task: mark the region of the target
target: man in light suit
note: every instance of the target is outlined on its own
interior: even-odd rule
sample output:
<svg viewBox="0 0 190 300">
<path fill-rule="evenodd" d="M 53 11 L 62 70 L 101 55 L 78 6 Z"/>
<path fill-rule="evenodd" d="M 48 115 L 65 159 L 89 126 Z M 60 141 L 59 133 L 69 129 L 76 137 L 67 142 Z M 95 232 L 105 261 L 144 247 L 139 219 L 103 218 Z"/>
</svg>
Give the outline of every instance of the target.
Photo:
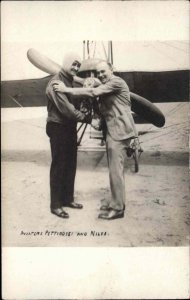
<svg viewBox="0 0 190 300">
<path fill-rule="evenodd" d="M 105 211 L 99 214 L 99 218 L 110 220 L 124 217 L 125 203 L 125 189 L 124 166 L 124 162 L 126 154 L 126 151 L 130 144 L 132 138 L 136 137 L 137 133 L 131 111 L 131 105 L 129 88 L 124 80 L 114 75 L 112 67 L 109 63 L 103 61 L 98 63 L 96 68 L 97 76 L 101 83 L 98 87 L 80 88 L 69 88 L 60 83 L 56 84 L 54 87 L 55 91 L 73 95 L 77 95 L 91 97 L 99 97 L 100 110 L 106 123 L 106 147 L 108 160 L 111 197 L 107 206 L 103 205 L 100 209 Z M 95 126 L 97 124 L 91 124 Z"/>
</svg>

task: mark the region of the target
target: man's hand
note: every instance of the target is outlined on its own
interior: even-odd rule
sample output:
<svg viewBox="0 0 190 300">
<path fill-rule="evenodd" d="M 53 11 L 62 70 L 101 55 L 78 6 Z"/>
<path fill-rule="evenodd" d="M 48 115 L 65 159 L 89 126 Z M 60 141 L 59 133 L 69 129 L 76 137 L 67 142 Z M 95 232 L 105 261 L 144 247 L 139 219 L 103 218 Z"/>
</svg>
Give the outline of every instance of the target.
<svg viewBox="0 0 190 300">
<path fill-rule="evenodd" d="M 52 86 L 53 86 L 53 90 L 56 92 L 60 92 L 64 93 L 66 91 L 66 87 L 64 83 L 61 81 L 55 81 L 57 80 L 53 81 Z"/>
<path fill-rule="evenodd" d="M 100 80 L 98 78 L 94 78 L 94 87 L 97 87 L 102 84 Z"/>
<path fill-rule="evenodd" d="M 94 77 L 89 77 L 85 79 L 84 82 L 83 87 L 88 87 L 86 88 L 91 87 L 96 87 L 100 85 L 102 83 L 99 81 L 100 80 Z"/>
</svg>

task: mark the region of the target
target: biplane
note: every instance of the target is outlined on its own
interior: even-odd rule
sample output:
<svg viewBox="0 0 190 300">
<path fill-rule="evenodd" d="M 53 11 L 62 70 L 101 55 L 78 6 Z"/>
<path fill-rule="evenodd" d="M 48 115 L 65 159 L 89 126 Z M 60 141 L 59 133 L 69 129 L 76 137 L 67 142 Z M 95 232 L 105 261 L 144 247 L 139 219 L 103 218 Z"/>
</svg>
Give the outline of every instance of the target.
<svg viewBox="0 0 190 300">
<path fill-rule="evenodd" d="M 157 71 L 119 70 L 116 68 L 114 73 L 124 79 L 127 83 L 131 92 L 132 110 L 135 122 L 138 124 L 150 123 L 157 127 L 163 127 L 165 123 L 165 117 L 162 111 L 153 103 L 166 102 L 173 102 L 188 101 L 189 94 L 188 85 L 188 78 L 189 74 L 187 68 Z M 28 59 L 37 67 L 50 75 L 43 78 L 35 79 L 4 81 L 2 83 L 2 107 L 23 107 L 46 106 L 45 88 L 52 75 L 56 74 L 60 70 L 61 66 L 48 58 L 34 49 L 29 49 L 27 53 Z M 101 59 L 106 60 L 114 65 L 114 54 L 117 48 L 113 50 L 113 45 L 112 41 L 107 41 L 106 47 L 104 42 L 83 41 L 83 61 L 80 68 L 78 76 L 83 78 L 92 77 L 96 77 L 96 64 Z M 135 171 L 138 171 L 138 159 L 142 151 L 138 141 L 135 140 L 132 146 L 132 156 L 135 162 Z M 78 144 L 80 145 L 86 130 L 87 125 L 80 124 L 78 128 Z M 176 46 L 176 42 L 170 43 L 164 46 L 182 49 L 178 51 L 184 51 L 184 48 L 179 45 Z M 98 134 L 93 138 L 98 138 L 102 140 L 102 134 Z M 92 107 L 88 108 L 93 113 Z M 124 56 L 123 61 L 127 58 Z"/>
</svg>

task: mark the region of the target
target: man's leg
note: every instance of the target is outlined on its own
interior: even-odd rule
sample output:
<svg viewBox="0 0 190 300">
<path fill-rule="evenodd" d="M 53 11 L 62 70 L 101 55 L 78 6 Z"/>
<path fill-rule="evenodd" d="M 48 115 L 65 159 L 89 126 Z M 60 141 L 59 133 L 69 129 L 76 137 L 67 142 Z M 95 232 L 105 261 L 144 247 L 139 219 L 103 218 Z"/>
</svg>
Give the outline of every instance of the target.
<svg viewBox="0 0 190 300">
<path fill-rule="evenodd" d="M 52 159 L 50 171 L 50 187 L 51 205 L 50 203 L 51 210 L 54 209 L 61 208 L 65 197 L 65 190 L 66 182 L 65 178 L 67 162 L 67 159 L 65 154 L 66 150 L 66 142 L 64 136 L 64 131 L 61 124 L 52 123 L 48 123 L 47 126 L 47 133 L 50 138 L 50 142 L 51 148 Z"/>
<path fill-rule="evenodd" d="M 113 140 L 109 134 L 107 134 L 106 145 L 108 161 L 109 173 L 110 184 L 111 194 L 111 198 L 109 202 L 109 210 L 107 213 L 99 215 L 99 218 L 108 219 L 114 219 L 116 218 L 123 217 L 124 213 L 125 205 L 125 184 L 124 167 L 124 163 L 126 155 L 126 149 L 129 145 L 130 144 L 130 140 L 118 141 Z"/>
<path fill-rule="evenodd" d="M 69 131 L 69 128 L 68 130 L 67 144 L 68 148 L 67 155 L 66 175 L 66 180 L 65 199 L 65 203 L 62 204 L 64 205 L 69 204 L 74 201 L 74 188 L 76 172 L 77 158 L 77 134 L 76 130 L 74 131 Z"/>
<path fill-rule="evenodd" d="M 106 142 L 108 157 L 109 175 L 110 181 L 110 185 L 112 197 L 110 201 L 110 205 L 109 206 L 115 210 L 124 210 L 125 204 L 125 184 L 124 167 L 124 163 L 126 155 L 126 146 L 130 144 L 130 140 L 120 141 L 114 141 L 108 133 Z"/>
<path fill-rule="evenodd" d="M 73 208 L 79 209 L 83 208 L 82 204 L 81 204 L 74 202 L 74 188 L 76 171 L 77 161 L 77 132 L 75 127 L 73 128 L 67 128 L 67 135 L 66 139 L 67 143 L 66 162 L 65 187 L 65 196 L 64 200 L 62 204 L 63 208 L 65 206 Z"/>
</svg>

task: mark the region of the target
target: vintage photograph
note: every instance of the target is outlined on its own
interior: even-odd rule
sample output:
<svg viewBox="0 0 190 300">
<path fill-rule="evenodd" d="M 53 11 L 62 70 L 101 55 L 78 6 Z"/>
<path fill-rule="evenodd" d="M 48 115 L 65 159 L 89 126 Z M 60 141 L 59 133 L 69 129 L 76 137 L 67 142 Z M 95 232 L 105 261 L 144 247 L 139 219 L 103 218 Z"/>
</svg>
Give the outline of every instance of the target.
<svg viewBox="0 0 190 300">
<path fill-rule="evenodd" d="M 188 80 L 189 44 L 186 40 L 135 41 L 96 41 L 86 40 L 76 41 L 42 42 L 38 41 L 38 32 L 33 30 L 29 42 L 28 33 L 15 31 L 14 42 L 9 42 L 9 34 L 3 35 L 2 48 L 2 179 L 3 245 L 10 246 L 121 246 L 127 247 L 156 246 L 185 246 L 189 244 L 189 225 L 188 150 Z M 17 19 L 17 27 L 22 26 L 19 22 L 20 12 L 18 3 L 13 13 L 11 2 L 6 13 Z M 31 30 L 36 23 L 26 23 Z M 36 11 L 37 6 L 31 13 Z"/>
<path fill-rule="evenodd" d="M 114 29 L 109 22 L 109 29 L 104 31 L 100 24 L 108 24 L 101 16 L 101 5 L 92 18 L 92 22 L 96 19 L 98 36 L 95 29 L 87 32 L 91 25 L 88 1 L 11 1 L 3 1 L 1 54 L 2 58 L 1 89 L 2 212 L 2 246 L 7 247 L 136 247 L 189 247 L 190 215 L 189 188 L 189 143 L 188 139 L 189 125 L 189 45 L 184 17 L 184 10 L 176 12 L 176 19 L 185 31 L 180 35 L 174 29 L 169 36 L 163 26 L 159 34 L 155 28 L 148 25 L 147 13 L 142 14 L 139 1 L 130 1 L 131 16 L 138 16 L 137 20 L 129 17 L 129 11 L 119 10 L 118 18 L 114 15 Z M 168 20 L 158 14 L 164 24 L 173 24 L 174 16 L 167 5 Z M 86 19 L 78 26 L 77 18 L 82 12 Z M 125 25 L 127 33 L 121 35 L 117 27 L 123 29 Z M 102 5 L 106 6 L 110 22 L 109 9 L 103 0 Z M 76 25 L 71 16 L 73 11 L 76 19 Z M 160 4 L 158 10 L 163 11 Z M 155 0 L 155 5 L 161 2 Z M 141 1 L 146 5 L 147 1 Z"/>
</svg>

